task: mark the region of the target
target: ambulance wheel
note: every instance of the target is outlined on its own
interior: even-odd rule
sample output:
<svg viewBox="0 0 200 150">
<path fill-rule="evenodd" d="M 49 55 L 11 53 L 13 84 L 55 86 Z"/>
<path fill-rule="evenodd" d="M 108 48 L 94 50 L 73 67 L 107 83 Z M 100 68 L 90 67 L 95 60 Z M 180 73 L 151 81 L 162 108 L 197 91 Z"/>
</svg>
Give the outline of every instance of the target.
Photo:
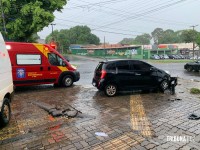
<svg viewBox="0 0 200 150">
<path fill-rule="evenodd" d="M 62 81 L 63 86 L 66 87 L 70 87 L 73 83 L 73 77 L 69 75 L 68 75 L 64 76 L 64 77 Z"/>
<path fill-rule="evenodd" d="M 3 127 L 9 123 L 11 115 L 11 110 L 9 100 L 8 98 L 4 98 L 4 101 L 1 109 L 0 116 L 0 126 Z"/>
</svg>

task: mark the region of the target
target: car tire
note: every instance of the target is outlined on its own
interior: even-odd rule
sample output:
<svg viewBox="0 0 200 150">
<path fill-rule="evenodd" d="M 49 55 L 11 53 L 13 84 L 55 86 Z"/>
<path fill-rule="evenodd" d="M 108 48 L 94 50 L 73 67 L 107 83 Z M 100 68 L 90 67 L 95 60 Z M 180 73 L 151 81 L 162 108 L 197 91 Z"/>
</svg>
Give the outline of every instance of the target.
<svg viewBox="0 0 200 150">
<path fill-rule="evenodd" d="M 160 84 L 160 88 L 161 92 L 164 92 L 167 88 L 168 90 L 169 85 L 169 82 L 167 80 L 163 80 Z"/>
<path fill-rule="evenodd" d="M 1 109 L 0 116 L 0 126 L 3 127 L 9 123 L 11 117 L 11 113 L 10 102 L 8 98 L 4 98 L 4 101 Z"/>
<path fill-rule="evenodd" d="M 69 87 L 72 86 L 73 82 L 73 77 L 71 75 L 68 75 L 64 76 L 64 77 L 62 81 L 62 85 L 65 87 Z"/>
<path fill-rule="evenodd" d="M 190 66 L 188 66 L 187 69 L 188 72 L 191 72 L 192 71 L 192 67 Z"/>
<path fill-rule="evenodd" d="M 117 93 L 117 86 L 114 84 L 108 84 L 107 86 L 106 84 L 105 90 L 105 94 L 110 97 L 115 96 Z"/>
</svg>

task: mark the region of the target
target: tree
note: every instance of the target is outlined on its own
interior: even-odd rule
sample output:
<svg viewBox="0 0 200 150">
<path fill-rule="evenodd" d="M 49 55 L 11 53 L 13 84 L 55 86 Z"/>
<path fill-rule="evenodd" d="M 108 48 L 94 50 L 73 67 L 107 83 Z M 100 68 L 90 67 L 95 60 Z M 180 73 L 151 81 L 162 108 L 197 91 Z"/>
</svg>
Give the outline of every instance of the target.
<svg viewBox="0 0 200 150">
<path fill-rule="evenodd" d="M 133 44 L 134 38 L 124 38 L 123 40 L 119 42 L 120 44 L 125 45 L 129 45 Z"/>
<path fill-rule="evenodd" d="M 163 31 L 163 35 L 160 37 L 159 42 L 159 43 L 168 44 L 172 43 L 176 43 L 177 39 L 176 41 L 176 36 L 174 31 L 170 29 L 169 29 L 165 31 Z"/>
<path fill-rule="evenodd" d="M 197 45 L 198 45 L 200 49 L 200 35 L 199 31 L 196 37 L 196 41 L 195 39 Z"/>
<path fill-rule="evenodd" d="M 142 35 L 138 35 L 134 40 L 133 43 L 142 45 L 146 45 L 150 44 L 151 36 L 148 34 L 146 33 Z"/>
<path fill-rule="evenodd" d="M 89 27 L 85 26 L 76 26 L 74 27 L 69 29 L 65 29 L 59 30 L 61 31 L 56 30 L 53 32 L 53 36 L 52 35 L 52 33 L 46 37 L 45 41 L 48 43 L 50 42 L 52 38 L 54 37 L 59 44 L 58 50 L 59 49 L 68 49 L 71 43 L 72 44 L 98 44 L 100 43 L 100 39 L 95 35 L 91 33 L 91 29 Z"/>
<path fill-rule="evenodd" d="M 53 12 L 56 11 L 60 11 L 67 2 L 67 0 L 38 0 L 34 1 L 28 0 L 1 0 L 1 9 L 4 15 L 4 20 L 1 16 L 0 22 L 1 26 L 4 24 L 6 25 L 4 29 L 0 29 L 6 39 L 17 41 L 31 41 L 32 39 L 32 35 L 35 34 L 40 31 L 46 26 L 48 26 L 52 21 L 53 23 L 54 17 Z"/>
<path fill-rule="evenodd" d="M 196 40 L 198 33 L 197 31 L 191 29 L 189 30 L 184 30 L 181 35 L 182 38 L 184 42 L 188 43 L 193 42 Z"/>
<path fill-rule="evenodd" d="M 162 28 L 157 28 L 151 33 L 154 43 L 154 44 L 158 44 L 162 43 L 160 42 L 160 38 L 164 37 L 163 36 L 163 34 L 164 32 Z"/>
</svg>

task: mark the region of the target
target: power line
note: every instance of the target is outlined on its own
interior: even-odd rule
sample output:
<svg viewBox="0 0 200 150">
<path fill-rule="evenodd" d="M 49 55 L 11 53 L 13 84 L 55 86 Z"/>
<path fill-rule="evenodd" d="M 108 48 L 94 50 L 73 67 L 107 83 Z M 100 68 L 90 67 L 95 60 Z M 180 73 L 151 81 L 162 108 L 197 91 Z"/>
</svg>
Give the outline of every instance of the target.
<svg viewBox="0 0 200 150">
<path fill-rule="evenodd" d="M 135 34 L 128 34 L 119 32 L 115 32 L 103 30 L 97 29 L 98 30 L 94 30 L 97 31 L 107 33 L 117 34 L 122 35 L 126 35 L 135 36 L 139 36 Z M 66 27 L 67 26 L 71 28 L 72 27 L 74 26 L 71 26 L 57 23 L 57 25 L 64 26 Z"/>
<path fill-rule="evenodd" d="M 105 27 L 105 28 L 118 30 L 130 32 L 132 32 L 144 34 L 144 32 L 134 31 L 129 30 L 119 29 L 115 28 Z M 61 19 L 57 18 L 55 19 L 69 22 L 78 23 L 84 25 L 84 23 L 70 20 L 66 19 Z M 91 24 L 86 24 L 89 25 L 96 27 L 101 27 L 96 25 Z"/>
<path fill-rule="evenodd" d="M 107 0 L 109 1 L 104 1 L 96 3 L 91 3 L 84 5 L 80 5 L 73 7 L 69 8 L 71 9 L 78 8 L 86 8 L 91 7 L 96 5 L 97 6 L 102 6 L 102 4 L 110 3 L 115 2 L 122 2 L 126 0 Z"/>
<path fill-rule="evenodd" d="M 126 21 L 130 19 L 132 20 L 137 18 L 140 17 L 144 16 L 144 15 L 152 13 L 158 11 L 162 9 L 164 9 L 168 7 L 172 6 L 176 4 L 181 3 L 187 0 L 180 0 L 180 1 L 165 5 L 161 6 L 157 8 L 155 8 L 151 10 L 147 11 L 137 15 L 135 15 L 131 17 L 127 17 L 124 19 L 119 20 L 108 24 L 106 24 L 100 27 L 101 28 L 107 26 L 108 26 L 119 23 L 120 22 Z"/>
<path fill-rule="evenodd" d="M 171 24 L 170 24 L 169 20 L 159 19 L 152 17 L 148 16 L 148 18 L 149 19 L 146 19 L 144 18 L 146 16 L 142 15 L 144 16 L 138 17 L 134 19 L 137 20 L 135 19 L 140 20 L 149 21 L 155 23 L 160 23 L 174 25 L 175 27 L 175 25 L 188 26 L 185 24 L 189 24 L 188 25 L 192 23 L 186 23 L 174 21 L 171 21 Z M 113 10 L 121 12 L 119 13 L 109 12 L 104 10 L 104 9 L 100 11 L 97 12 L 102 12 L 108 14 L 115 15 L 119 17 L 119 16 L 126 17 L 127 17 L 127 15 L 131 17 L 132 17 L 134 16 L 130 16 L 130 12 L 116 9 L 115 8 L 111 8 L 104 6 L 102 7 L 107 8 Z M 147 2 L 151 2 L 152 4 L 152 1 L 139 1 L 141 5 L 142 4 L 145 2 L 145 4 L 149 5 L 148 4 Z M 91 4 L 91 3 L 81 0 L 79 0 L 86 3 Z M 98 10 L 94 8 L 93 8 L 93 10 Z M 155 5 L 158 6 L 162 4 L 157 4 L 159 5 Z M 166 2 L 172 2 L 170 1 L 172 0 L 168 1 Z M 107 29 L 107 26 L 104 26 L 104 28 L 106 27 Z M 154 7 L 150 7 L 150 8 L 154 8 L 155 6 Z M 135 14 L 133 15 L 137 15 L 139 14 Z M 149 18 L 153 18 L 151 19 L 150 20 Z M 82 16 L 80 15 L 79 15 L 80 17 Z M 133 8 L 132 6 L 131 9 Z M 125 13 L 120 13 L 123 12 Z M 100 18 L 102 17 L 97 17 Z M 97 23 L 100 24 L 102 23 Z M 163 4 L 165 4 L 164 2 Z M 141 17 L 142 17 L 143 17 L 142 19 Z M 111 20 L 113 20 L 112 18 Z M 144 8 L 143 9 L 144 11 Z M 146 11 L 146 8 L 145 9 Z M 154 19 L 156 20 L 153 20 Z"/>
</svg>

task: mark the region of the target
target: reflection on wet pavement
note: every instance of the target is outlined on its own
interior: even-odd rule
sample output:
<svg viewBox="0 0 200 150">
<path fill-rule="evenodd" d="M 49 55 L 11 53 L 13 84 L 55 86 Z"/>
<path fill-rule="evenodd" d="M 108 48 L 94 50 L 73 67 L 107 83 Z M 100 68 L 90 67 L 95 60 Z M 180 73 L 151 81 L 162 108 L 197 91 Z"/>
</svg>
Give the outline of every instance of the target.
<svg viewBox="0 0 200 150">
<path fill-rule="evenodd" d="M 54 105 L 59 106 L 67 106 L 76 98 L 75 94 L 79 92 L 79 87 L 72 87 L 73 91 L 70 90 L 66 88 L 54 88 L 48 84 L 45 88 L 45 86 L 40 86 L 30 87 L 26 88 L 25 92 L 23 92 L 24 88 L 18 88 L 16 91 L 14 99 L 12 105 L 12 116 L 11 121 L 8 126 L 7 126 L 0 131 L 0 138 L 2 141 L 6 139 L 13 138 L 17 138 L 21 136 L 19 135 L 25 135 L 31 133 L 38 133 L 45 132 L 48 130 L 54 129 L 63 124 L 67 121 L 68 123 L 68 119 L 64 117 L 53 118 L 45 111 L 32 103 L 33 101 L 36 102 L 43 102 Z"/>
</svg>

